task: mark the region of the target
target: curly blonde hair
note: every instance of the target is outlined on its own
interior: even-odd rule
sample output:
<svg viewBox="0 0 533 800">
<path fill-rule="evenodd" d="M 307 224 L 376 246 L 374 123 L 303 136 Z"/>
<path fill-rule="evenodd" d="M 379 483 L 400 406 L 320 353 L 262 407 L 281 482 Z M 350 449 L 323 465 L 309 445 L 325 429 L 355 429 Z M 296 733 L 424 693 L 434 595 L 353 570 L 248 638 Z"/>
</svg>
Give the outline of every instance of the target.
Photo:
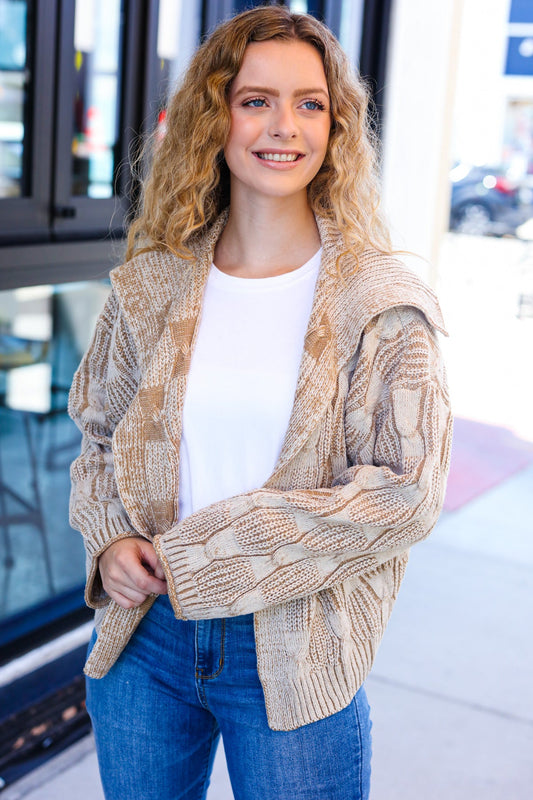
<svg viewBox="0 0 533 800">
<path fill-rule="evenodd" d="M 168 103 L 165 136 L 159 143 L 152 137 L 150 170 L 142 190 L 140 210 L 129 229 L 127 258 L 142 250 L 165 249 L 190 258 L 189 244 L 193 236 L 204 231 L 229 203 L 229 171 L 224 158 L 224 148 L 230 129 L 229 89 L 240 69 L 248 43 L 274 39 L 285 41 L 298 40 L 311 44 L 321 55 L 330 96 L 332 127 L 325 160 L 307 189 L 310 206 L 316 214 L 334 221 L 342 233 L 347 249 L 356 256 L 369 246 L 390 253 L 390 241 L 387 227 L 379 210 L 378 149 L 369 114 L 369 93 L 333 34 L 311 15 L 291 13 L 286 6 L 260 6 L 244 12 L 221 24 L 198 49 L 178 89 Z"/>
</svg>

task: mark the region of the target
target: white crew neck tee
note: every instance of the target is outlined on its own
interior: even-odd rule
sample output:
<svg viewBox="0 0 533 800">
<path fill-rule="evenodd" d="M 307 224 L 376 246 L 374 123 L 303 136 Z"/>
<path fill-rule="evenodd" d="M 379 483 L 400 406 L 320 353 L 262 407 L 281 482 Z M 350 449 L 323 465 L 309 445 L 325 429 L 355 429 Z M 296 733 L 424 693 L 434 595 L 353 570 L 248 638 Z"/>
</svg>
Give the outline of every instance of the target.
<svg viewBox="0 0 533 800">
<path fill-rule="evenodd" d="M 296 270 L 274 277 L 249 279 L 227 275 L 212 265 L 206 285 L 199 329 L 192 356 L 183 409 L 183 425 L 180 449 L 179 519 L 183 519 L 195 511 L 212 503 L 262 486 L 272 472 L 279 456 L 289 421 L 322 252 L 320 249 L 309 261 Z"/>
</svg>

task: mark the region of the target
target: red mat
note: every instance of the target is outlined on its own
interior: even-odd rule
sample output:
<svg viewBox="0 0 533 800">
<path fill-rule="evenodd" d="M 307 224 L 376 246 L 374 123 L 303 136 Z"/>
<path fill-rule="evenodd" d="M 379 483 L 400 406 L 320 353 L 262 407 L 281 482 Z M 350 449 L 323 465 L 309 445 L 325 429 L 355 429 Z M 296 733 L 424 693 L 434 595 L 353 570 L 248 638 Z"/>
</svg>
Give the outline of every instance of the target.
<svg viewBox="0 0 533 800">
<path fill-rule="evenodd" d="M 462 418 L 455 418 L 451 465 L 444 507 L 444 511 L 453 511 L 487 491 L 533 462 L 533 443 L 520 439 L 511 431 L 505 428 L 486 424 Z"/>
</svg>

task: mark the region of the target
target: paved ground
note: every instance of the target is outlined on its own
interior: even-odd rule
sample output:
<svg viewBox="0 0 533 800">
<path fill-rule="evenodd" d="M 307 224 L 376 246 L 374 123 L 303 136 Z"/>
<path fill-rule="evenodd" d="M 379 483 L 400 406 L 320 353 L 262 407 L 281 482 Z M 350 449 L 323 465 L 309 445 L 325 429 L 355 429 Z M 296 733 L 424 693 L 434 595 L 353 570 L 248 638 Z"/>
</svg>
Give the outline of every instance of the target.
<svg viewBox="0 0 533 800">
<path fill-rule="evenodd" d="M 453 489 L 445 512 L 431 538 L 413 549 L 407 576 L 366 689 L 372 706 L 374 755 L 371 800 L 531 800 L 533 780 L 533 691 L 531 685 L 533 638 L 529 633 L 533 616 L 533 531 L 531 497 L 533 493 L 533 463 L 529 456 L 533 440 L 533 318 L 516 318 L 517 298 L 529 251 L 519 243 L 489 242 L 455 236 L 446 242 L 443 257 L 441 295 L 452 337 L 446 346 L 455 410 L 461 418 L 457 431 Z M 89 737 L 2 793 L 3 800 L 61 800 L 72 797 L 82 800 L 103 800 L 92 743 Z M 232 800 L 222 752 L 218 756 L 208 800 Z M 487 425 L 481 438 L 471 425 Z M 469 492 L 460 494 L 467 482 Z"/>
</svg>

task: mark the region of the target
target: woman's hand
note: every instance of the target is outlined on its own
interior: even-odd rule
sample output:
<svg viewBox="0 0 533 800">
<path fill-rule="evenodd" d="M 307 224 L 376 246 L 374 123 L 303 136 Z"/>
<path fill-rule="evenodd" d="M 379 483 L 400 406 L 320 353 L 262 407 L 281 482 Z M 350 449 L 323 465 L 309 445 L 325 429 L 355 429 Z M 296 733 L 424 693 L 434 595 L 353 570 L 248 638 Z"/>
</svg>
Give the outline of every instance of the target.
<svg viewBox="0 0 533 800">
<path fill-rule="evenodd" d="M 140 606 L 149 594 L 167 594 L 167 586 L 162 566 L 152 545 L 149 541 L 141 538 L 126 538 L 118 541 L 108 547 L 99 558 L 99 566 L 103 587 L 107 593 L 117 604 L 126 609 Z"/>
</svg>

